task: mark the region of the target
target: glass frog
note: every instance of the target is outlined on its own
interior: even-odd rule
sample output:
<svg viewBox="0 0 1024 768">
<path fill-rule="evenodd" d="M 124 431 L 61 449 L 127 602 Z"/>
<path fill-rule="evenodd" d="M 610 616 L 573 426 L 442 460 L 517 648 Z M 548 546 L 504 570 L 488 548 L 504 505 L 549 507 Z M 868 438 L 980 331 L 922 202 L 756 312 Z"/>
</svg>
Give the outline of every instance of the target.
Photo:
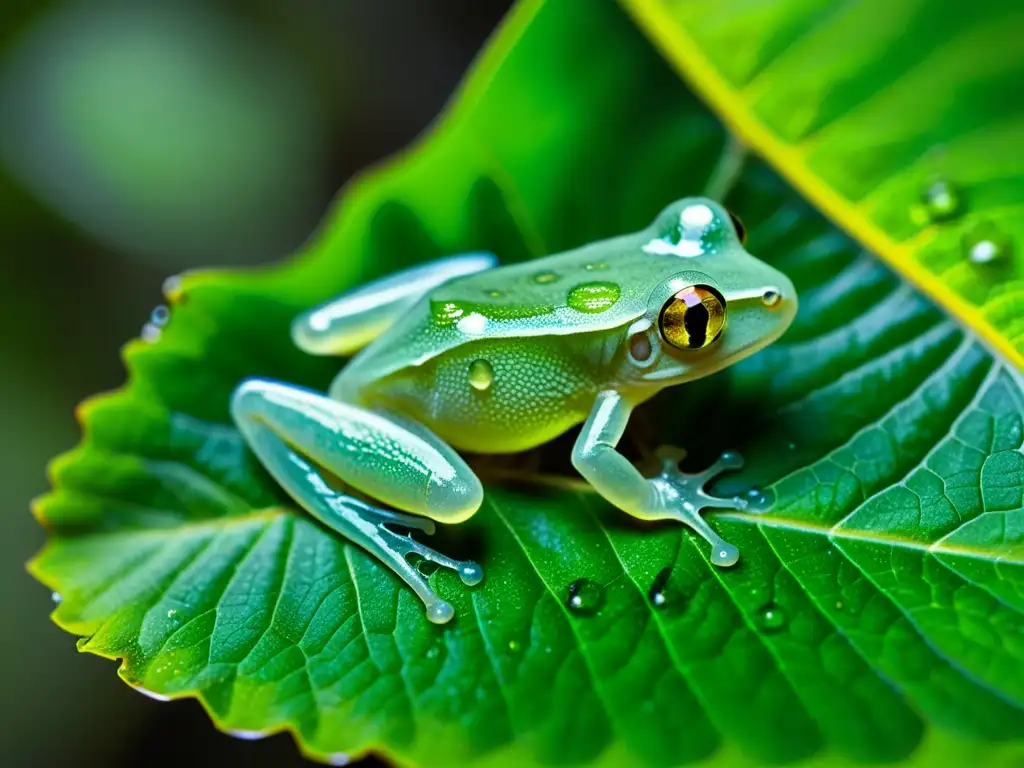
<svg viewBox="0 0 1024 768">
<path fill-rule="evenodd" d="M 743 498 L 715 498 L 703 488 L 720 471 L 741 466 L 739 454 L 728 452 L 706 471 L 688 476 L 679 470 L 680 450 L 663 449 L 661 474 L 648 479 L 616 450 L 633 408 L 664 388 L 712 374 L 761 349 L 784 333 L 796 313 L 797 296 L 788 277 L 745 252 L 739 222 L 711 199 L 686 198 L 665 208 L 647 229 L 525 263 L 499 267 L 490 254 L 461 255 L 414 267 L 354 290 L 297 317 L 291 330 L 295 343 L 309 354 L 354 356 L 325 394 L 275 381 L 250 378 L 239 385 L 232 399 L 232 416 L 261 463 L 297 502 L 325 525 L 369 551 L 393 570 L 424 602 L 429 620 L 441 624 L 453 618 L 453 608 L 434 593 L 417 566 L 426 560 L 455 570 L 468 586 L 484 577 L 477 563 L 451 559 L 394 528 L 412 528 L 432 534 L 435 522 L 460 523 L 474 514 L 484 500 L 481 482 L 458 452 L 511 453 L 535 447 L 582 423 L 571 457 L 575 468 L 602 497 L 641 520 L 677 520 L 710 542 L 712 563 L 731 566 L 740 555 L 699 516 L 704 508 L 745 508 Z M 362 495 L 358 499 L 323 479 L 321 468 Z"/>
</svg>

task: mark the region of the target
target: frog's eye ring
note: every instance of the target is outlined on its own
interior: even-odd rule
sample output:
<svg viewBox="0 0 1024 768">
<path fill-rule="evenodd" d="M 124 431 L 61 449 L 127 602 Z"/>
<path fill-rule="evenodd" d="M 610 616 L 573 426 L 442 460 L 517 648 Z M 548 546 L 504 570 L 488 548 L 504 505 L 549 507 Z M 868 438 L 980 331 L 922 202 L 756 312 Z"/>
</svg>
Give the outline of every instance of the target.
<svg viewBox="0 0 1024 768">
<path fill-rule="evenodd" d="M 747 239 L 747 235 L 745 227 L 739 217 L 730 211 L 727 211 L 738 238 L 741 244 L 745 244 Z"/>
<path fill-rule="evenodd" d="M 706 348 L 720 336 L 724 328 L 726 319 L 726 303 L 724 297 L 715 289 L 707 285 L 697 285 L 681 290 L 669 299 L 662 309 L 659 320 L 659 329 L 666 342 L 677 349 L 694 350 Z"/>
</svg>

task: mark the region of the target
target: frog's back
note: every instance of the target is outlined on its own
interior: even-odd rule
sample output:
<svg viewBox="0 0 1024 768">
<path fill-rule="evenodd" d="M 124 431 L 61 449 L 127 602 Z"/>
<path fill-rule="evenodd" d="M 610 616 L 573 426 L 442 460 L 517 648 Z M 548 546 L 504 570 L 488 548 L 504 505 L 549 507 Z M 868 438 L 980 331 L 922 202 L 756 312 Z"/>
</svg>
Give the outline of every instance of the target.
<svg viewBox="0 0 1024 768">
<path fill-rule="evenodd" d="M 640 248 L 650 235 L 636 233 L 528 262 L 500 267 L 449 281 L 424 296 L 403 317 L 353 359 L 335 385 L 347 391 L 360 390 L 369 383 L 405 369 L 420 366 L 463 345 L 479 341 L 544 336 L 570 336 L 607 330 L 628 324 L 645 313 L 652 286 L 681 269 L 680 259 L 646 253 Z"/>
</svg>

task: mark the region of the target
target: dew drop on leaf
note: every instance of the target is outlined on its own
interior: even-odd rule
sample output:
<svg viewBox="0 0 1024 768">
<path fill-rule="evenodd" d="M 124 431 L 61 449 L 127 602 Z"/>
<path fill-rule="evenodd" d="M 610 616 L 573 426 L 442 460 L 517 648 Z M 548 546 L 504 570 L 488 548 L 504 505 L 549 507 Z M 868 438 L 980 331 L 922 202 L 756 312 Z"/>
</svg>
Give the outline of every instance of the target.
<svg viewBox="0 0 1024 768">
<path fill-rule="evenodd" d="M 595 582 L 585 578 L 574 580 L 569 586 L 567 604 L 570 611 L 579 615 L 591 615 L 597 612 L 603 605 L 605 596 L 603 587 Z"/>
<path fill-rule="evenodd" d="M 959 214 L 961 209 L 961 196 L 956 187 L 946 178 L 933 178 L 924 184 L 921 190 L 919 204 L 913 212 L 913 217 L 916 223 L 923 225 L 931 223 L 949 220 Z"/>
<path fill-rule="evenodd" d="M 164 295 L 171 304 L 179 303 L 182 298 L 182 281 L 180 276 L 175 275 L 167 278 L 163 283 L 162 290 Z"/>
<path fill-rule="evenodd" d="M 671 575 L 671 567 L 665 567 L 656 576 L 649 591 L 648 596 L 652 604 L 657 608 L 663 608 L 669 601 L 671 595 L 668 589 L 668 582 Z"/>
<path fill-rule="evenodd" d="M 140 335 L 142 340 L 148 343 L 155 343 L 160 339 L 162 332 L 159 327 L 150 323 L 146 323 L 143 327 Z"/>
<path fill-rule="evenodd" d="M 757 615 L 757 624 L 760 629 L 765 632 L 775 632 L 784 628 L 788 620 L 786 613 L 781 607 L 773 603 L 769 603 L 760 609 Z"/>
<path fill-rule="evenodd" d="M 161 304 L 154 308 L 151 314 L 150 323 L 158 327 L 162 327 L 166 325 L 170 318 L 170 309 L 165 305 Z"/>
<path fill-rule="evenodd" d="M 62 601 L 62 597 L 60 593 L 54 591 L 51 595 L 52 600 L 54 603 L 59 605 Z"/>
<path fill-rule="evenodd" d="M 736 499 L 744 502 L 743 510 L 755 513 L 763 513 L 768 511 L 772 508 L 774 501 L 774 494 L 769 490 L 763 490 L 754 488 L 749 490 L 741 496 L 737 496 Z"/>
<path fill-rule="evenodd" d="M 508 647 L 510 651 L 515 652 L 519 650 L 520 644 L 515 640 L 510 640 L 508 643 Z"/>
<path fill-rule="evenodd" d="M 1007 235 L 991 223 L 985 222 L 977 225 L 963 235 L 961 242 L 962 252 L 972 263 L 981 266 L 994 266 L 1005 262 L 1012 256 L 1012 243 Z"/>
</svg>

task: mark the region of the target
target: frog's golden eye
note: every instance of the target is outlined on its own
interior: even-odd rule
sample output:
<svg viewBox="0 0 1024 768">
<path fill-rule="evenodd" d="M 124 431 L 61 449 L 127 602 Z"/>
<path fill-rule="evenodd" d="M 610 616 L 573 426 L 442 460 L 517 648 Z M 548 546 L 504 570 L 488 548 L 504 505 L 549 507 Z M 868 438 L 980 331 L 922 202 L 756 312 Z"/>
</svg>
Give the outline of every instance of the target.
<svg viewBox="0 0 1024 768">
<path fill-rule="evenodd" d="M 705 348 L 714 342 L 721 334 L 724 328 L 726 317 L 726 306 L 724 298 L 718 291 L 708 285 L 696 285 L 679 291 L 667 301 L 661 312 L 659 323 L 660 332 L 665 341 L 677 349 L 692 350 Z"/>
<path fill-rule="evenodd" d="M 745 244 L 747 239 L 747 235 L 745 227 L 739 217 L 730 211 L 727 211 L 738 238 L 741 244 Z"/>
</svg>

